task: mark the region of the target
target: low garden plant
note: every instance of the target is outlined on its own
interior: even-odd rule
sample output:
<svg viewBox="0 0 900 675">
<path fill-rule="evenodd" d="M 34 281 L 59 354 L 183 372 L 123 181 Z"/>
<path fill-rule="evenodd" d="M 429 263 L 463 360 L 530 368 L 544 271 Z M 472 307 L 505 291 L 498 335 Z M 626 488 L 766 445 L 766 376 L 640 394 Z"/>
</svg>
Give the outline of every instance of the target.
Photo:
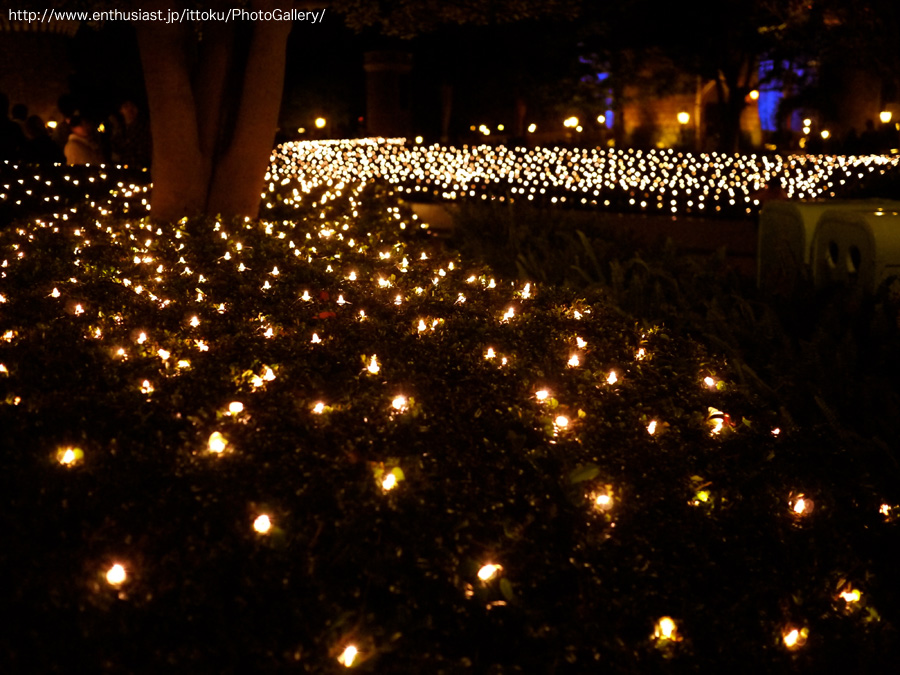
<svg viewBox="0 0 900 675">
<path fill-rule="evenodd" d="M 574 289 L 542 279 L 518 280 L 454 253 L 426 234 L 384 186 L 339 185 L 309 193 L 286 188 L 267 221 L 158 223 L 88 204 L 18 221 L 0 234 L 0 469 L 5 487 L 0 554 L 6 621 L 0 651 L 6 672 L 447 672 L 695 672 L 730 668 L 887 671 L 896 661 L 898 588 L 890 542 L 897 540 L 898 487 L 880 449 L 833 433 L 829 425 L 798 425 L 723 356 L 675 328 L 628 314 L 598 288 Z"/>
</svg>

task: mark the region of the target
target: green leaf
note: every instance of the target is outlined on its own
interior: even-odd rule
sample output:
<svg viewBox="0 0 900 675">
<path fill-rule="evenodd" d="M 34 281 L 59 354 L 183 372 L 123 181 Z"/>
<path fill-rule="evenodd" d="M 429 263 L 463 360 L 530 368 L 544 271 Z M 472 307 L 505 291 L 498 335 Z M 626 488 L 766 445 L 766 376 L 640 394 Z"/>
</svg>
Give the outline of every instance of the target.
<svg viewBox="0 0 900 675">
<path fill-rule="evenodd" d="M 574 484 L 594 479 L 599 474 L 600 470 L 598 466 L 594 464 L 588 464 L 575 468 L 569 475 L 569 483 Z"/>
</svg>

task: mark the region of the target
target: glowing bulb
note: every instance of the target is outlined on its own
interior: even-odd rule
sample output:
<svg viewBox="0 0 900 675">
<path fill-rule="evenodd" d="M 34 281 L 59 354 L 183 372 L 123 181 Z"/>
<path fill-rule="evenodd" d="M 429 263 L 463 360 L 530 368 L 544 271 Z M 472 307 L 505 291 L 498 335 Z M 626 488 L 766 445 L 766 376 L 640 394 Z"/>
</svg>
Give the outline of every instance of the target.
<svg viewBox="0 0 900 675">
<path fill-rule="evenodd" d="M 677 625 L 671 617 L 665 616 L 660 619 L 657 623 L 654 632 L 654 638 L 662 640 L 678 641 L 679 639 L 677 632 Z"/>
<path fill-rule="evenodd" d="M 478 578 L 485 582 L 486 582 L 493 578 L 502 570 L 501 566 L 493 564 L 487 564 L 480 568 L 477 574 Z"/>
<path fill-rule="evenodd" d="M 511 306 L 503 316 L 502 319 L 503 321 L 507 321 L 511 320 L 514 316 L 514 310 Z"/>
<path fill-rule="evenodd" d="M 568 418 L 562 415 L 556 417 L 554 421 L 555 425 L 560 429 L 568 427 L 569 422 Z"/>
<path fill-rule="evenodd" d="M 260 534 L 267 534 L 271 529 L 272 525 L 270 519 L 268 515 L 263 514 L 259 516 L 254 520 L 253 527 L 256 532 Z"/>
<path fill-rule="evenodd" d="M 677 120 L 680 124 L 685 125 L 690 121 L 690 113 L 682 111 L 677 114 Z"/>
<path fill-rule="evenodd" d="M 208 448 L 212 453 L 221 454 L 226 448 L 228 443 L 224 436 L 220 432 L 216 431 L 211 434 L 208 440 Z"/>
<path fill-rule="evenodd" d="M 59 450 L 57 453 L 57 458 L 60 463 L 65 466 L 71 466 L 80 461 L 83 456 L 83 452 L 77 448 L 68 447 Z"/>
<path fill-rule="evenodd" d="M 535 393 L 535 397 L 536 397 L 538 401 L 545 401 L 549 396 L 549 391 L 547 390 L 540 390 Z"/>
<path fill-rule="evenodd" d="M 848 588 L 848 589 L 840 593 L 839 597 L 843 599 L 848 605 L 854 603 L 858 602 L 861 598 L 861 592 L 856 589 Z"/>
<path fill-rule="evenodd" d="M 238 401 L 234 401 L 229 404 L 229 413 L 234 415 L 241 413 L 244 409 L 243 403 Z"/>
<path fill-rule="evenodd" d="M 814 506 L 813 501 L 800 494 L 796 499 L 791 506 L 791 509 L 794 515 L 799 516 L 804 516 L 811 512 Z"/>
<path fill-rule="evenodd" d="M 110 567 L 106 574 L 106 579 L 109 584 L 113 586 L 120 586 L 126 579 L 126 569 L 120 564 L 117 563 Z"/>
<path fill-rule="evenodd" d="M 273 381 L 276 377 L 274 372 L 271 367 L 267 367 L 265 372 L 263 375 L 263 380 L 268 381 Z"/>
<path fill-rule="evenodd" d="M 708 387 L 713 388 L 716 386 L 716 381 L 711 377 L 708 376 L 704 378 L 704 382 Z"/>
<path fill-rule="evenodd" d="M 648 424 L 647 429 L 648 433 L 651 435 L 655 434 L 655 433 L 657 429 L 657 421 L 653 420 Z"/>
<path fill-rule="evenodd" d="M 142 331 L 139 335 L 137 340 L 138 344 L 143 344 L 147 339 L 147 335 L 143 332 Z"/>
<path fill-rule="evenodd" d="M 367 367 L 368 372 L 372 374 L 377 374 L 380 370 L 379 364 L 377 360 L 377 356 L 373 354 Z"/>
<path fill-rule="evenodd" d="M 319 414 L 323 413 L 325 408 L 325 404 L 323 402 L 319 402 L 314 405 L 313 410 L 314 413 Z"/>
<path fill-rule="evenodd" d="M 495 358 L 496 355 L 494 349 L 491 347 L 489 347 L 486 352 L 485 355 L 485 359 L 489 360 Z"/>
<path fill-rule="evenodd" d="M 352 666 L 358 654 L 358 649 L 353 645 L 348 645 L 338 657 L 337 659 L 340 664 L 348 668 Z"/>
<path fill-rule="evenodd" d="M 316 118 L 314 123 L 317 129 L 322 129 L 325 127 L 327 123 L 326 119 L 322 117 L 317 117 L 319 118 Z"/>
<path fill-rule="evenodd" d="M 315 344 L 321 343 L 321 340 L 317 334 L 318 333 L 313 333 L 311 340 L 312 343 Z"/>
<path fill-rule="evenodd" d="M 610 371 L 606 381 L 608 385 L 614 385 L 618 381 L 618 377 L 615 371 Z"/>
<path fill-rule="evenodd" d="M 392 402 L 392 406 L 394 410 L 401 411 L 405 410 L 407 406 L 407 399 L 401 395 L 394 398 Z"/>
<path fill-rule="evenodd" d="M 567 364 L 570 367 L 578 367 L 580 364 L 580 360 L 577 354 L 573 354 L 568 361 Z"/>
<path fill-rule="evenodd" d="M 788 649 L 794 649 L 802 647 L 806 642 L 808 635 L 808 629 L 804 628 L 800 629 L 789 627 L 785 629 L 782 635 L 783 642 Z"/>
<path fill-rule="evenodd" d="M 892 116 L 892 111 L 881 111 L 879 114 L 879 118 L 882 123 L 887 124 L 891 122 Z"/>
<path fill-rule="evenodd" d="M 576 344 L 579 349 L 583 349 L 587 346 L 587 342 L 583 339 L 580 337 L 576 337 Z"/>
<path fill-rule="evenodd" d="M 612 508 L 613 502 L 612 496 L 608 493 L 601 493 L 596 496 L 594 500 L 596 506 L 599 510 L 603 511 L 607 511 Z"/>
<path fill-rule="evenodd" d="M 197 316 L 193 316 L 190 321 L 190 326 L 194 327 L 198 327 L 200 325 L 200 321 L 198 317 Z"/>
<path fill-rule="evenodd" d="M 389 473 L 382 482 L 382 486 L 383 490 L 388 491 L 394 488 L 397 484 L 397 478 L 393 473 Z"/>
</svg>

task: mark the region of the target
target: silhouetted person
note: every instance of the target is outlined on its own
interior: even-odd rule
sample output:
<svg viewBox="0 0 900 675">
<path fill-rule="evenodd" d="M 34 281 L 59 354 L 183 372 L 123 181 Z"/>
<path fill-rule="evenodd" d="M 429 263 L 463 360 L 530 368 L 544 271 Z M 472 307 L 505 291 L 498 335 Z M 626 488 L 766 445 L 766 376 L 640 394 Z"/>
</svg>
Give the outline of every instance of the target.
<svg viewBox="0 0 900 675">
<path fill-rule="evenodd" d="M 26 141 L 22 155 L 24 161 L 28 163 L 42 164 L 51 163 L 66 163 L 66 157 L 63 151 L 50 137 L 42 119 L 36 115 L 32 115 L 25 121 L 25 131 Z"/>
<path fill-rule="evenodd" d="M 0 92 L 0 161 L 7 160 L 16 160 L 20 157 L 25 140 L 24 134 L 19 125 L 9 118 L 9 97 L 4 93 Z"/>
<path fill-rule="evenodd" d="M 94 164 L 101 164 L 105 162 L 100 145 L 94 138 L 92 125 L 85 119 L 79 116 L 75 116 L 69 121 L 70 135 L 65 147 L 65 157 L 69 165 Z"/>
<path fill-rule="evenodd" d="M 18 103 L 11 106 L 10 118 L 19 126 L 23 133 L 23 137 L 25 134 L 25 123 L 28 116 L 28 106 L 22 103 Z"/>
<path fill-rule="evenodd" d="M 876 154 L 879 150 L 879 136 L 875 129 L 873 120 L 867 119 L 865 123 L 865 131 L 860 135 L 859 142 L 860 154 Z"/>
<path fill-rule="evenodd" d="M 129 99 L 122 103 L 119 110 L 121 116 L 122 124 L 120 128 L 114 132 L 112 140 L 112 153 L 116 162 L 133 167 L 146 167 L 151 165 L 151 140 L 149 124 L 147 119 L 135 102 Z"/>
</svg>

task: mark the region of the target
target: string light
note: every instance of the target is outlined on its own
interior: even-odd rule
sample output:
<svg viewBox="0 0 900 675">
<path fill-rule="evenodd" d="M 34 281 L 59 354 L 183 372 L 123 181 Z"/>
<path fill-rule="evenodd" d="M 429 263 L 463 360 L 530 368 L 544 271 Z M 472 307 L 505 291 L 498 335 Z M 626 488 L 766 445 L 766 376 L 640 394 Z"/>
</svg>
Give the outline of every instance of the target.
<svg viewBox="0 0 900 675">
<path fill-rule="evenodd" d="M 223 453 L 227 447 L 228 443 L 224 436 L 219 431 L 215 431 L 210 436 L 208 440 L 208 448 L 210 452 L 217 454 Z"/>
<path fill-rule="evenodd" d="M 787 626 L 782 633 L 782 640 L 784 645 L 790 650 L 798 649 L 804 646 L 808 638 L 809 632 L 807 628 L 798 628 L 791 626 Z"/>
<path fill-rule="evenodd" d="M 268 515 L 262 514 L 255 519 L 253 523 L 253 529 L 260 534 L 265 534 L 269 533 L 272 527 L 271 521 Z"/>
<path fill-rule="evenodd" d="M 337 658 L 338 662 L 342 665 L 348 668 L 352 666 L 356 660 L 359 653 L 358 648 L 354 645 L 348 645 Z"/>
<path fill-rule="evenodd" d="M 126 581 L 127 575 L 126 571 L 123 565 L 115 562 L 107 571 L 105 576 L 108 583 L 112 586 L 116 587 L 121 585 Z"/>
<path fill-rule="evenodd" d="M 477 573 L 478 578 L 483 582 L 489 581 L 498 575 L 502 568 L 502 566 L 494 564 L 487 564 L 482 566 Z"/>
</svg>

